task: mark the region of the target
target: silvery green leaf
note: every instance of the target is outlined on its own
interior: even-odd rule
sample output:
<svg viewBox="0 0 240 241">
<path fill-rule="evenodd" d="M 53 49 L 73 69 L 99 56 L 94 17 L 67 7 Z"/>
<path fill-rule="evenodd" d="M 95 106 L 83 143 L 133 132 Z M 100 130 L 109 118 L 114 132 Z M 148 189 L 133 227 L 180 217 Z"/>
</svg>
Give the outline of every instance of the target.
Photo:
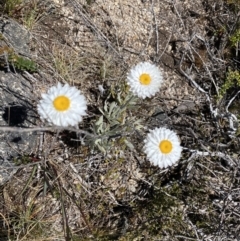
<svg viewBox="0 0 240 241">
<path fill-rule="evenodd" d="M 135 106 L 137 104 L 137 100 L 136 99 L 132 99 L 129 103 L 130 106 Z"/>
<path fill-rule="evenodd" d="M 112 113 L 112 117 L 117 118 L 118 118 L 118 117 L 120 113 L 120 108 L 118 107 L 116 107 Z"/>
<path fill-rule="evenodd" d="M 95 124 L 97 128 L 96 129 L 97 133 L 101 132 L 102 134 L 103 132 L 103 116 L 100 116 L 100 117 L 96 123 Z"/>
<path fill-rule="evenodd" d="M 104 111 L 100 108 L 99 107 L 99 111 L 104 115 L 105 115 Z M 105 111 L 105 108 L 104 109 Z"/>
<path fill-rule="evenodd" d="M 129 141 L 125 139 L 124 138 L 124 142 L 127 147 L 131 150 L 134 150 L 135 149 L 132 143 Z"/>
<path fill-rule="evenodd" d="M 95 145 L 98 145 L 99 142 L 101 142 L 101 139 L 96 139 L 94 142 Z"/>
<path fill-rule="evenodd" d="M 121 94 L 119 92 L 117 95 L 117 99 L 119 103 L 122 103 Z"/>
<path fill-rule="evenodd" d="M 114 108 L 118 107 L 117 106 L 116 102 L 112 102 L 110 105 L 109 110 L 109 116 L 111 116 L 111 114 Z"/>
<path fill-rule="evenodd" d="M 103 147 L 97 143 L 97 146 L 100 151 L 104 153 L 106 153 L 106 150 L 103 148 L 105 147 Z"/>
<path fill-rule="evenodd" d="M 119 108 L 119 112 L 121 112 L 118 114 L 122 113 L 127 109 L 126 106 L 121 106 L 123 107 Z"/>
<path fill-rule="evenodd" d="M 102 125 L 103 121 L 103 116 L 100 116 L 100 117 L 96 123 L 95 124 L 99 126 Z"/>
<path fill-rule="evenodd" d="M 118 125 L 119 125 L 120 122 L 118 120 L 114 120 L 114 118 L 111 122 L 111 126 Z"/>
<path fill-rule="evenodd" d="M 104 107 L 104 111 L 107 112 L 108 112 L 108 104 L 109 103 L 105 102 Z"/>
<path fill-rule="evenodd" d="M 139 130 L 145 127 L 141 124 L 142 120 L 143 119 L 140 119 L 138 120 L 133 123 L 135 127 L 136 130 Z"/>
</svg>

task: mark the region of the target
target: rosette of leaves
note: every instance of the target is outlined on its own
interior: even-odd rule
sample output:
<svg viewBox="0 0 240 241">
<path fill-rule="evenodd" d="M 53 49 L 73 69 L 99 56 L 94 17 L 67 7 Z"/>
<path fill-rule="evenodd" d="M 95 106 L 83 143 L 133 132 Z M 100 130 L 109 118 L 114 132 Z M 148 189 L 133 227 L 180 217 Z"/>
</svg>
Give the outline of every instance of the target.
<svg viewBox="0 0 240 241">
<path fill-rule="evenodd" d="M 137 97 L 131 96 L 132 95 L 127 95 L 123 98 L 119 92 L 116 96 L 116 101 L 109 102 L 109 97 L 105 102 L 103 108 L 98 108 L 101 114 L 97 121 L 93 124 L 93 130 L 97 137 L 97 138 L 91 142 L 95 146 L 104 153 L 111 147 L 111 142 L 113 145 L 115 138 L 121 138 L 121 143 L 130 149 L 134 149 L 134 147 L 130 140 L 129 141 L 127 137 L 131 130 L 139 130 L 144 127 L 141 124 L 141 119 L 136 119 L 136 117 L 129 114 L 129 110 L 136 107 Z"/>
</svg>

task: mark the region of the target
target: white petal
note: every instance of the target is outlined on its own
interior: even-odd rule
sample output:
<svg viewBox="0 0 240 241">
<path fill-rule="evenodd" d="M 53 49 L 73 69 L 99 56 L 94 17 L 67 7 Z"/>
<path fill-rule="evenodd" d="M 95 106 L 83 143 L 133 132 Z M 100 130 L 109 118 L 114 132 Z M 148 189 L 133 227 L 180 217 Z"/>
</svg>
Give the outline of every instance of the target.
<svg viewBox="0 0 240 241">
<path fill-rule="evenodd" d="M 130 87 L 130 89 L 133 93 L 133 94 L 139 96 L 137 97 L 145 99 L 146 97 L 150 97 L 156 94 L 159 90 L 163 81 L 163 77 L 162 74 L 158 68 L 158 67 L 147 62 L 142 62 L 137 65 L 131 69 L 127 77 L 127 82 Z M 150 75 L 151 79 L 151 83 L 148 85 L 142 85 L 139 80 L 140 75 L 144 73 L 146 73 Z"/>
<path fill-rule="evenodd" d="M 148 159 L 151 163 L 160 167 L 161 168 L 165 168 L 174 164 L 179 160 L 181 156 L 182 148 L 180 145 L 179 139 L 175 132 L 172 131 L 163 127 L 164 128 L 155 128 L 154 130 L 150 130 L 145 140 L 144 141 L 144 145 L 143 150 L 146 155 Z M 171 142 L 173 147 L 170 153 L 166 154 L 162 153 L 159 148 L 159 143 L 163 140 L 167 140 Z"/>
<path fill-rule="evenodd" d="M 78 124 L 82 120 L 82 116 L 86 114 L 87 107 L 87 103 L 85 98 L 77 88 L 69 86 L 68 83 L 62 86 L 59 82 L 57 85 L 50 88 L 46 94 L 42 94 L 42 100 L 40 100 L 37 109 L 39 114 L 41 118 L 52 124 L 59 126 L 74 126 Z M 53 100 L 58 96 L 66 96 L 70 101 L 70 106 L 68 110 L 62 111 L 58 111 L 53 104 Z"/>
</svg>

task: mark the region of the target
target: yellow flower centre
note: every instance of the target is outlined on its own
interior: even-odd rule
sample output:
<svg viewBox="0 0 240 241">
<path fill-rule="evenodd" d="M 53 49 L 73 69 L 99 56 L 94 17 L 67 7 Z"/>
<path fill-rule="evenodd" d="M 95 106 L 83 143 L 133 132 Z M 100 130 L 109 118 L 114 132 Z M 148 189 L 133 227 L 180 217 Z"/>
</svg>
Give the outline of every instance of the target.
<svg viewBox="0 0 240 241">
<path fill-rule="evenodd" d="M 68 109 L 70 106 L 70 101 L 68 97 L 64 96 L 59 96 L 55 98 L 53 102 L 53 104 L 56 110 L 60 111 L 64 111 Z"/>
<path fill-rule="evenodd" d="M 151 78 L 149 74 L 144 73 L 140 75 L 139 80 L 142 85 L 149 85 L 151 82 Z"/>
<path fill-rule="evenodd" d="M 168 140 L 164 140 L 160 142 L 159 147 L 160 151 L 165 154 L 169 154 L 172 150 L 173 146 L 172 148 L 172 143 Z"/>
</svg>

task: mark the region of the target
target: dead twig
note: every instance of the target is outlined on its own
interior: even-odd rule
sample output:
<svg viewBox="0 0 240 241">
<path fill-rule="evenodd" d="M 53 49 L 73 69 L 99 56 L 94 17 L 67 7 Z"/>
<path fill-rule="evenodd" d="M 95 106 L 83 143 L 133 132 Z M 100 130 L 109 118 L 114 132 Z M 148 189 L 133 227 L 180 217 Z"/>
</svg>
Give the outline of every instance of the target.
<svg viewBox="0 0 240 241">
<path fill-rule="evenodd" d="M 54 127 L 56 126 L 48 127 L 32 127 L 26 128 L 18 127 L 0 126 L 0 131 L 9 132 L 20 132 L 18 133 L 32 132 L 37 131 L 42 132 L 51 131 L 49 132 L 62 131 L 66 130 L 70 131 L 75 132 L 78 134 L 84 134 L 91 137 L 95 137 L 95 135 L 83 130 L 77 129 L 73 127 Z"/>
</svg>

